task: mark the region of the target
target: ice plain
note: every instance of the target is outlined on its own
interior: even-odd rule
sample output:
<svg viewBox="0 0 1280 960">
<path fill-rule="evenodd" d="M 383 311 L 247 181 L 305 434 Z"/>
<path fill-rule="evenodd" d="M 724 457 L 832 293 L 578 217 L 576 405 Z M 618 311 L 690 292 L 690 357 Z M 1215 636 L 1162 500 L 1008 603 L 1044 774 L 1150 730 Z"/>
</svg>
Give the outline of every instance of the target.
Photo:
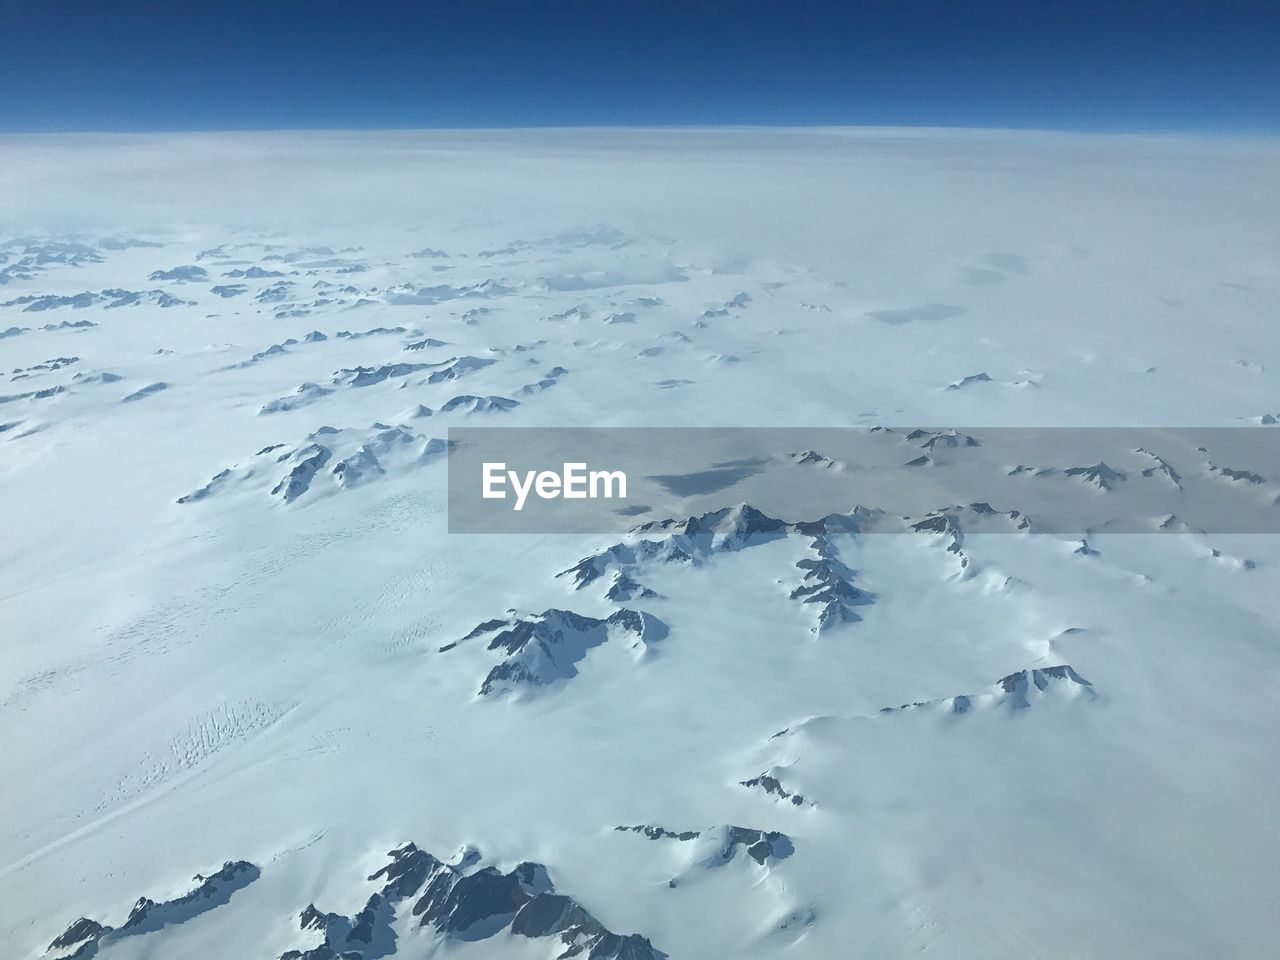
<svg viewBox="0 0 1280 960">
<path fill-rule="evenodd" d="M 627 569 L 652 595 L 556 576 L 618 539 L 564 535 L 468 536 L 446 534 L 444 442 L 449 426 L 1178 426 L 1279 428 L 1280 146 L 1273 140 L 963 131 L 800 129 L 17 137 L 0 139 L 0 563 L 0 953 L 7 957 L 203 958 L 560 957 L 1267 958 L 1280 931 L 1270 901 L 1279 881 L 1280 545 L 1274 537 L 1199 532 L 1070 536 L 967 532 L 960 551 L 947 533 L 829 537 L 857 617 L 817 631 L 799 588 L 809 540 L 789 534 L 737 550 L 732 537 L 757 521 L 725 492 L 727 548 Z M 406 894 L 378 875 L 410 843 L 439 862 Z M 115 929 L 50 947 L 81 916 Z M 1275 502 L 1280 476 L 1240 480 Z M 367 906 L 369 939 L 350 938 Z"/>
</svg>

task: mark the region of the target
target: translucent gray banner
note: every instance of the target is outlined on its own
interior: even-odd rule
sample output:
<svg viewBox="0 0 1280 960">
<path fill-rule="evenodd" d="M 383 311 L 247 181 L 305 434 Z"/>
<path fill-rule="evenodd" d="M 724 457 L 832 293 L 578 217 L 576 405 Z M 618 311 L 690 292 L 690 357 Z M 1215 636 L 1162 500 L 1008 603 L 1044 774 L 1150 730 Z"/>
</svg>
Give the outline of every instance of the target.
<svg viewBox="0 0 1280 960">
<path fill-rule="evenodd" d="M 640 525 L 683 520 L 747 503 L 766 516 L 801 525 L 836 515 L 861 518 L 857 527 L 868 532 L 927 530 L 960 508 L 983 530 L 1066 534 L 1187 532 L 1280 533 L 1280 428 L 1256 427 L 1208 428 L 450 428 L 448 525 L 451 533 L 624 533 Z"/>
</svg>

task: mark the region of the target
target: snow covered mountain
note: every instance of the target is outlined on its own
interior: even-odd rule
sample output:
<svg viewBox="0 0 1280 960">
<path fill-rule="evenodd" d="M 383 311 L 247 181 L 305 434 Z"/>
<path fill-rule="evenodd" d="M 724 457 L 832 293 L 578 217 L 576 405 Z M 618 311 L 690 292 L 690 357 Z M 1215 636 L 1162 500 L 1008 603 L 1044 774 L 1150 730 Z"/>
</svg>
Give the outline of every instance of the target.
<svg viewBox="0 0 1280 960">
<path fill-rule="evenodd" d="M 0 957 L 119 960 L 872 958 L 1270 958 L 1280 929 L 1269 900 L 1280 881 L 1280 763 L 1270 741 L 1280 720 L 1280 540 L 1248 526 L 1280 502 L 1280 387 L 1280 144 L 1266 140 L 811 129 L 1 139 L 7 186 L 0 202 L 0 822 Z M 655 466 L 635 481 L 703 506 L 670 511 L 655 499 L 617 505 L 615 534 L 449 532 L 450 431 L 495 427 L 779 427 L 761 458 Z M 799 432 L 857 426 L 890 471 Z M 905 498 L 953 475 L 980 481 L 970 497 Z M 1129 516 L 1128 526 L 1062 523 L 1074 509 Z M 766 472 L 795 496 L 757 499 Z M 1147 428 L 1142 444 L 1102 429 L 1108 427 Z"/>
</svg>

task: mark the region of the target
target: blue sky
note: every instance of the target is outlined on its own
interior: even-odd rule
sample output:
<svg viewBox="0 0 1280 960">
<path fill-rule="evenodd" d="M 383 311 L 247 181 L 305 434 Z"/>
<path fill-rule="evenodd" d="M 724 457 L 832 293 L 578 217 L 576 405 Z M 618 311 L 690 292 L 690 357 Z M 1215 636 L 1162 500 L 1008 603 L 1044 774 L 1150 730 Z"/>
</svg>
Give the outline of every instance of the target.
<svg viewBox="0 0 1280 960">
<path fill-rule="evenodd" d="M 568 125 L 855 124 L 1033 127 L 1070 129 L 1280 131 L 1280 2 L 1104 2 L 798 3 L 704 0 L 620 4 L 606 2 L 497 3 L 488 1 L 401 3 L 265 0 L 254 2 L 0 0 L 0 131 L 471 127 Z"/>
</svg>

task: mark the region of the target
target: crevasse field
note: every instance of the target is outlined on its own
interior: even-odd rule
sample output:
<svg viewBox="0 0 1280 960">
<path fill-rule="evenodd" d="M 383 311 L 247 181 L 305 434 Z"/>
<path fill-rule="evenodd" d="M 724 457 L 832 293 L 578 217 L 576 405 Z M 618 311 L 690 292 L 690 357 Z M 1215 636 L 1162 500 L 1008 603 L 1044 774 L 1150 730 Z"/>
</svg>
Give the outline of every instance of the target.
<svg viewBox="0 0 1280 960">
<path fill-rule="evenodd" d="M 862 534 L 865 510 L 828 518 L 757 513 L 729 486 L 718 509 L 622 536 L 447 534 L 445 450 L 450 426 L 887 426 L 906 460 L 997 427 L 1249 427 L 1265 433 L 1280 415 L 1280 146 L 1275 141 L 908 130 L 790 130 L 5 137 L 0 154 L 0 956 L 116 959 L 652 958 L 1271 958 L 1280 931 L 1273 900 L 1280 883 L 1280 538 L 1199 531 L 1153 511 L 1150 534 L 1037 534 L 1031 505 L 1004 497 L 984 511 L 945 503 L 903 535 Z M 1038 494 L 1084 483 L 1099 497 L 1153 483 L 1216 482 L 1273 506 L 1280 478 L 1254 463 L 1173 445 L 1095 470 L 1030 478 Z M 777 449 L 799 471 L 832 467 L 803 450 Z M 922 424 L 967 431 L 908 438 Z"/>
</svg>

